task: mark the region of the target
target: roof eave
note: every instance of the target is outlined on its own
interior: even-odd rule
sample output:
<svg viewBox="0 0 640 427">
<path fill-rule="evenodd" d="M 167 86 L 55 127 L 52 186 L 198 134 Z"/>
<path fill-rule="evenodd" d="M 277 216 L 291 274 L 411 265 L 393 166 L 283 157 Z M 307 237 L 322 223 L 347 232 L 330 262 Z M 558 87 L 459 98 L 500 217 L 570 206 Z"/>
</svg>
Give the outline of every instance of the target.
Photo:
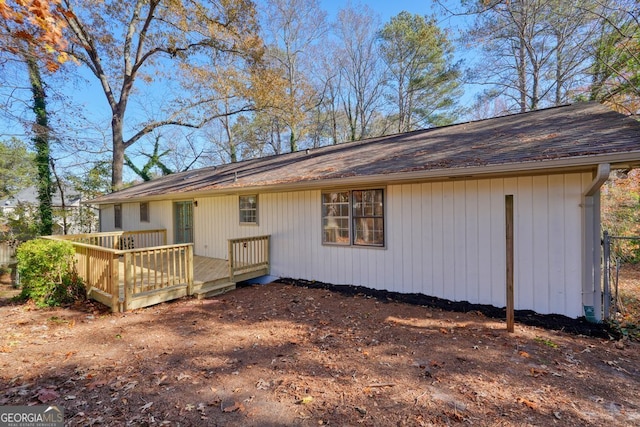
<svg viewBox="0 0 640 427">
<path fill-rule="evenodd" d="M 561 173 L 595 170 L 599 164 L 607 163 L 611 165 L 611 169 L 628 169 L 640 167 L 640 151 L 631 152 L 583 156 L 525 162 L 499 164 L 484 166 L 471 166 L 399 172 L 395 173 L 307 180 L 281 184 L 274 184 L 226 187 L 188 192 L 180 192 L 135 198 L 129 197 L 120 199 L 116 197 L 95 203 L 91 201 L 86 203 L 96 205 L 124 203 L 132 201 L 144 201 L 173 200 L 219 195 L 258 192 L 273 192 L 317 189 L 361 185 L 399 184 L 404 183 L 464 179 L 473 179 L 538 174 Z"/>
</svg>

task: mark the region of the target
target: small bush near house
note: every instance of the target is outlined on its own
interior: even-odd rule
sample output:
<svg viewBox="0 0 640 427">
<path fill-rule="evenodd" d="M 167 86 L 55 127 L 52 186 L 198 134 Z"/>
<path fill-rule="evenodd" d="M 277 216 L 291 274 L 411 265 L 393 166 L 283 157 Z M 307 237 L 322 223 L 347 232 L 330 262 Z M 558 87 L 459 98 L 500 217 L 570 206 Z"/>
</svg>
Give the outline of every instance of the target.
<svg viewBox="0 0 640 427">
<path fill-rule="evenodd" d="M 40 239 L 36 239 L 24 243 L 17 249 L 18 269 L 22 291 L 20 298 L 24 300 L 32 299 L 38 307 L 57 306 L 85 298 L 85 288 L 75 269 L 74 248 L 69 242 Z"/>
</svg>

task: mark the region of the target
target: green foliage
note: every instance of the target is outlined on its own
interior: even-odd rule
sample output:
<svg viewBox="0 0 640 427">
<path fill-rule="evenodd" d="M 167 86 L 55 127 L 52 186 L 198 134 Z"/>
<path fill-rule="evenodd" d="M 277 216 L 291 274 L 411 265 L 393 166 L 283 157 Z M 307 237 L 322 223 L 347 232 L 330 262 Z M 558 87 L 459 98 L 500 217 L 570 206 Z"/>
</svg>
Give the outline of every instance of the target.
<svg viewBox="0 0 640 427">
<path fill-rule="evenodd" d="M 534 340 L 539 344 L 547 346 L 551 348 L 558 348 L 558 345 L 549 339 L 547 339 L 540 337 L 536 337 Z"/>
<path fill-rule="evenodd" d="M 636 322 L 614 319 L 608 321 L 608 325 L 615 334 L 624 339 L 627 339 L 635 341 L 640 341 L 640 325 Z"/>
<path fill-rule="evenodd" d="M 7 141 L 0 141 L 0 198 L 12 196 L 22 189 L 29 187 L 36 178 L 36 172 L 34 156 L 28 149 L 27 145 L 22 141 L 16 138 L 12 138 Z"/>
<path fill-rule="evenodd" d="M 29 204 L 18 203 L 16 207 L 11 211 L 0 215 L 0 220 L 5 224 L 5 228 L 0 233 L 0 240 L 9 240 L 16 239 L 20 241 L 24 241 L 32 239 L 39 235 L 39 228 L 38 223 L 35 219 L 38 214 L 38 206 Z"/>
<path fill-rule="evenodd" d="M 619 10 L 603 23 L 602 32 L 596 43 L 592 67 L 591 68 L 592 80 L 590 99 L 609 104 L 615 109 L 624 113 L 637 114 L 640 109 L 640 24 L 637 17 Z"/>
<path fill-rule="evenodd" d="M 70 242 L 39 239 L 24 242 L 17 250 L 18 270 L 20 275 L 22 288 L 21 299 L 32 299 L 38 307 L 57 306 L 84 298 L 85 292 L 84 286 L 75 269 L 74 248 Z"/>
<path fill-rule="evenodd" d="M 132 170 L 145 181 L 150 181 L 153 177 L 152 168 L 156 167 L 161 171 L 163 176 L 165 176 L 173 173 L 174 172 L 161 161 L 161 157 L 162 157 L 170 153 L 170 150 L 166 150 L 159 154 L 159 149 L 160 137 L 156 137 L 154 145 L 153 153 L 150 155 L 146 153 L 140 153 L 149 159 L 142 169 L 139 169 L 127 155 L 124 155 L 125 163 Z"/>
<path fill-rule="evenodd" d="M 454 111 L 457 97 L 460 93 L 460 72 L 457 65 L 453 63 L 453 47 L 445 32 L 438 27 L 435 18 L 427 18 L 406 12 L 402 12 L 387 23 L 380 32 L 380 50 L 382 58 L 387 65 L 390 75 L 389 82 L 394 92 L 393 96 L 397 109 L 397 132 L 406 132 L 417 128 L 450 124 L 455 118 Z"/>
</svg>

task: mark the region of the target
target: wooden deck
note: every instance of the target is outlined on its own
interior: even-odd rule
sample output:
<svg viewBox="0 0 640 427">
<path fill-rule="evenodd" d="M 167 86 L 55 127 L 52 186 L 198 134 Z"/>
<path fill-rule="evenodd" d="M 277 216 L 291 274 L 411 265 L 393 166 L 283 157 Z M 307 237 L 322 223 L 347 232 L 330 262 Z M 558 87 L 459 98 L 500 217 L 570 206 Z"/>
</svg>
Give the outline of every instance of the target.
<svg viewBox="0 0 640 427">
<path fill-rule="evenodd" d="M 190 293 L 200 298 L 216 295 L 235 289 L 236 282 L 255 278 L 268 274 L 268 270 L 264 268 L 257 268 L 243 273 L 235 274 L 233 282 L 230 278 L 229 265 L 228 260 L 193 255 L 193 287 Z M 176 283 L 177 277 L 163 276 L 163 272 L 170 270 L 165 262 L 161 265 L 155 265 L 152 259 L 148 261 L 148 268 L 140 267 L 135 268 L 133 280 L 137 285 L 139 290 L 143 292 L 155 291 L 158 284 Z M 125 271 L 125 261 L 119 260 L 119 298 L 124 301 Z M 186 285 L 173 286 L 177 288 L 183 288 L 187 293 Z M 241 268 L 243 263 L 236 262 Z M 161 257 L 158 261 L 165 259 Z"/>
<path fill-rule="evenodd" d="M 70 241 L 75 248 L 78 273 L 87 287 L 87 296 L 108 306 L 115 312 L 127 311 L 187 296 L 207 297 L 235 289 L 236 283 L 270 274 L 269 249 L 270 235 L 228 239 L 228 260 L 212 258 L 194 255 L 192 243 L 166 245 L 166 230 L 143 230 L 82 235 L 50 236 L 46 238 Z"/>
<path fill-rule="evenodd" d="M 229 264 L 227 260 L 194 255 L 193 258 L 193 289 L 195 294 L 199 296 L 205 294 L 226 292 L 235 288 L 235 283 L 230 282 L 229 275 Z M 134 280 L 142 291 L 150 291 L 155 289 L 153 285 L 159 282 L 174 282 L 175 277 L 162 276 L 162 272 L 169 270 L 165 261 L 162 265 L 155 265 L 152 259 L 148 268 L 136 267 L 134 274 Z M 120 260 L 119 265 L 119 295 L 120 299 L 124 299 L 125 272 L 125 264 L 124 260 Z"/>
<path fill-rule="evenodd" d="M 201 282 L 205 284 L 215 282 L 222 280 L 227 281 L 229 280 L 229 264 L 227 260 L 215 258 L 212 258 L 194 255 L 194 282 Z"/>
</svg>

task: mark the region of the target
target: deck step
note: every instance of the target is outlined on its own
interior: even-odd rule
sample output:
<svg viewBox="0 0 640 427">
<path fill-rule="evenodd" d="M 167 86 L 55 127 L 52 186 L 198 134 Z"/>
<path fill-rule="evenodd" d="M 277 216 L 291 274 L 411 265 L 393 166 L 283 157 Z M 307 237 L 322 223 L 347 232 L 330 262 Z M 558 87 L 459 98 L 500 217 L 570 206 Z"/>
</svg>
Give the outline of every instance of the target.
<svg viewBox="0 0 640 427">
<path fill-rule="evenodd" d="M 202 299 L 222 294 L 232 290 L 236 289 L 236 283 L 232 282 L 223 282 L 225 283 L 206 284 L 202 285 L 198 290 L 193 293 L 198 299 Z"/>
</svg>

